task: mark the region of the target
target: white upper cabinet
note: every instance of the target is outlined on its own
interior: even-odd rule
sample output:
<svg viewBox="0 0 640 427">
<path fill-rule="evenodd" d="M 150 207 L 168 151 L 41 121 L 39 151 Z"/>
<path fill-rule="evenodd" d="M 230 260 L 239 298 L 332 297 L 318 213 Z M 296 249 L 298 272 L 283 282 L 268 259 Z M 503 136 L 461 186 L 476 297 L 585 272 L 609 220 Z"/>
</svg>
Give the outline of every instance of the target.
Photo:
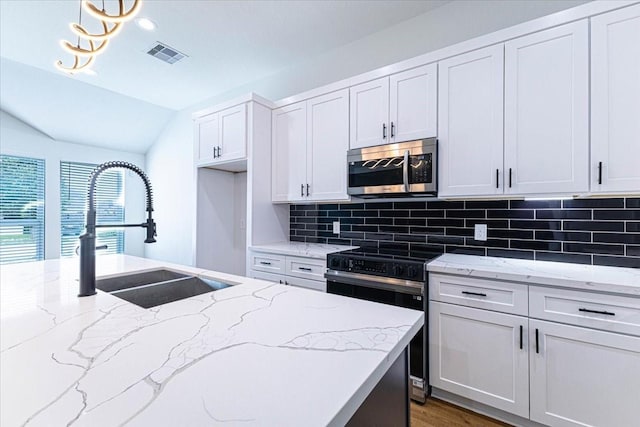
<svg viewBox="0 0 640 427">
<path fill-rule="evenodd" d="M 272 200 L 281 202 L 302 200 L 304 196 L 304 184 L 306 180 L 306 103 L 304 101 L 277 109 L 272 112 Z"/>
<path fill-rule="evenodd" d="M 349 91 L 345 89 L 340 91 L 317 97 L 307 101 L 307 169 L 306 173 L 309 192 L 307 198 L 315 201 L 348 199 L 347 190 L 347 172 L 346 157 L 349 141 Z"/>
<path fill-rule="evenodd" d="M 194 129 L 196 151 L 196 164 L 201 165 L 208 165 L 227 162 L 246 158 L 246 104 L 242 104 L 214 113 L 208 114 L 195 120 Z"/>
<path fill-rule="evenodd" d="M 219 158 L 224 161 L 229 160 L 238 159 L 246 157 L 246 105 L 243 104 L 224 110 L 218 113 L 219 129 L 219 148 L 217 153 Z"/>
<path fill-rule="evenodd" d="M 389 131 L 388 127 L 389 109 L 389 78 L 385 77 L 350 88 L 350 97 L 351 101 L 350 114 L 350 149 L 384 144 L 389 142 Z"/>
<path fill-rule="evenodd" d="M 427 137 L 436 136 L 437 122 L 437 64 L 428 65 L 390 76 L 389 132 L 390 142 L 400 142 Z"/>
<path fill-rule="evenodd" d="M 497 45 L 450 58 L 439 63 L 438 127 L 439 131 L 439 196 L 457 196 L 502 194 L 504 190 L 503 167 L 503 83 L 504 49 L 503 45 Z"/>
<path fill-rule="evenodd" d="M 589 55 L 588 22 L 584 20 L 514 39 L 505 44 L 505 173 L 507 194 L 529 194 L 580 193 L 588 191 L 589 137 Z"/>
<path fill-rule="evenodd" d="M 349 147 L 352 149 L 436 136 L 437 118 L 437 64 L 430 64 L 352 87 L 350 89 L 350 140 Z"/>
<path fill-rule="evenodd" d="M 640 193 L 640 4 L 591 18 L 591 177 L 591 191 L 598 193 L 616 192 L 627 193 Z"/>
<path fill-rule="evenodd" d="M 274 110 L 272 114 L 272 148 L 272 202 L 283 202 L 337 200 L 348 200 L 347 185 L 346 153 L 348 149 L 349 137 L 349 89 L 344 89 Z"/>
<path fill-rule="evenodd" d="M 214 160 L 217 152 L 217 148 L 219 144 L 219 136 L 218 115 L 215 113 L 204 116 L 198 119 L 194 122 L 194 132 L 196 151 L 196 162 L 210 162 Z"/>
</svg>

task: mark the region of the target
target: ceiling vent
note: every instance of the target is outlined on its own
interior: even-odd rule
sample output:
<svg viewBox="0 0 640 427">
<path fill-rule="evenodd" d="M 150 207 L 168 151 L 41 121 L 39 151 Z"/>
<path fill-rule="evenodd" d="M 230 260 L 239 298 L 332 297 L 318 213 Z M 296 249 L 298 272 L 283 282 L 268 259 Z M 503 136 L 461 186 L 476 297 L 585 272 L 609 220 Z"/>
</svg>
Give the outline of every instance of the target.
<svg viewBox="0 0 640 427">
<path fill-rule="evenodd" d="M 184 54 L 177 51 L 177 50 L 159 42 L 158 41 L 147 53 L 152 56 L 169 64 L 173 64 L 188 56 Z"/>
</svg>

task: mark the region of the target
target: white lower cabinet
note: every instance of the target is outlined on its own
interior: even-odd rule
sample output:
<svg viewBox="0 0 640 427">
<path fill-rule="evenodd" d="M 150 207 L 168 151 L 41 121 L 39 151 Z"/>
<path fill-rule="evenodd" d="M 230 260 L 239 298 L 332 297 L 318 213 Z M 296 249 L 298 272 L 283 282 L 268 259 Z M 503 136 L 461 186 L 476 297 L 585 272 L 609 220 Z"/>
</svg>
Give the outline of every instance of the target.
<svg viewBox="0 0 640 427">
<path fill-rule="evenodd" d="M 640 338 L 625 335 L 531 319 L 529 324 L 531 345 L 530 360 L 531 398 L 530 419 L 551 426 L 591 426 L 632 427 L 640 425 Z"/>
<path fill-rule="evenodd" d="M 255 252 L 251 251 L 249 256 L 250 260 L 250 265 L 249 276 L 253 278 L 289 285 L 301 287 L 326 292 L 326 282 L 324 275 L 326 268 L 326 260 L 322 259 L 293 256 L 263 252 Z"/>
<path fill-rule="evenodd" d="M 526 342 L 528 319 L 525 317 L 431 301 L 429 314 L 430 330 L 430 381 L 433 386 L 500 409 L 527 418 L 529 414 L 529 393 L 528 354 Z"/>
<path fill-rule="evenodd" d="M 451 274 L 431 273 L 429 283 L 429 346 L 430 384 L 435 388 L 522 417 L 522 425 L 528 423 L 526 419 L 549 426 L 640 427 L 640 336 L 638 332 L 640 298 L 513 282 L 464 277 Z M 497 305 L 490 291 L 499 287 L 503 294 L 511 286 L 516 304 Z M 478 298 L 462 298 L 459 294 L 465 292 Z M 505 415 L 496 411 L 496 418 Z"/>
</svg>

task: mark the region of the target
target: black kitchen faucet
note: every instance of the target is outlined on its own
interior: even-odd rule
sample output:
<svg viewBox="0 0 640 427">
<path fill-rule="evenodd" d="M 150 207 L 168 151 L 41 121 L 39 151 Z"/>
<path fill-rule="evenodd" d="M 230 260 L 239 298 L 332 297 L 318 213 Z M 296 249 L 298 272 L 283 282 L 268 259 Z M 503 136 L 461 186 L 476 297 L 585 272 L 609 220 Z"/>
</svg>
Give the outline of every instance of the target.
<svg viewBox="0 0 640 427">
<path fill-rule="evenodd" d="M 156 234 L 156 225 L 152 217 L 153 208 L 152 191 L 150 182 L 147 176 L 140 168 L 133 164 L 121 161 L 112 161 L 101 164 L 93 170 L 89 179 L 88 194 L 88 202 L 86 220 L 86 232 L 80 236 L 80 262 L 79 297 L 90 296 L 96 294 L 95 285 L 95 254 L 96 228 L 133 227 L 142 227 L 146 228 L 146 236 L 145 243 L 154 243 Z M 96 210 L 94 198 L 94 194 L 96 182 L 101 173 L 111 168 L 123 168 L 128 169 L 134 172 L 143 180 L 146 191 L 146 203 L 147 221 L 139 224 L 96 224 Z"/>
</svg>

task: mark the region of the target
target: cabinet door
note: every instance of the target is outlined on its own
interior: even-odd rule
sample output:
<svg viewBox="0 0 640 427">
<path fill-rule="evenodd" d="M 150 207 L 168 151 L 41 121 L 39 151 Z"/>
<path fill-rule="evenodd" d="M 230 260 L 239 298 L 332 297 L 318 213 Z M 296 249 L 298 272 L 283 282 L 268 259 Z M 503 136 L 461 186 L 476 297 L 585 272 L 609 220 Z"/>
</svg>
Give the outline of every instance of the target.
<svg viewBox="0 0 640 427">
<path fill-rule="evenodd" d="M 640 33 L 640 5 L 629 7 L 591 18 L 591 97 L 591 150 L 591 191 L 596 192 L 613 192 L 640 193 Z"/>
<path fill-rule="evenodd" d="M 196 151 L 196 161 L 201 162 L 214 161 L 214 148 L 218 147 L 219 136 L 218 115 L 215 113 L 196 120 L 194 124 L 195 129 L 194 130 Z"/>
<path fill-rule="evenodd" d="M 503 85 L 504 45 L 498 45 L 454 57 L 439 63 L 439 195 L 445 196 L 491 195 L 502 194 L 504 190 L 503 165 Z"/>
<path fill-rule="evenodd" d="M 638 405 L 640 401 L 640 338 L 630 336 L 535 320 L 530 320 L 531 420 L 554 426 L 638 426 Z M 538 334 L 538 346 L 536 351 L 536 330 Z"/>
<path fill-rule="evenodd" d="M 306 182 L 306 102 L 301 102 L 273 110 L 272 117 L 272 201 L 293 201 L 302 200 L 304 196 L 301 190 Z"/>
<path fill-rule="evenodd" d="M 437 66 L 436 63 L 410 70 L 390 76 L 390 115 L 389 132 L 390 142 L 399 142 L 422 138 L 433 137 L 437 136 L 437 91 Z"/>
<path fill-rule="evenodd" d="M 585 20 L 539 32 L 507 42 L 505 46 L 505 175 L 507 182 L 506 192 L 510 194 L 529 194 L 580 193 L 588 190 L 589 138 L 589 103 L 588 22 Z"/>
<path fill-rule="evenodd" d="M 229 160 L 240 159 L 246 157 L 246 105 L 243 104 L 218 112 L 219 128 L 219 150 L 220 160 L 224 161 Z"/>
<path fill-rule="evenodd" d="M 470 308 L 449 304 L 429 301 L 429 341 L 430 385 L 500 409 L 527 418 L 529 414 L 529 399 L 528 352 L 526 343 L 528 319 L 523 317 Z"/>
<path fill-rule="evenodd" d="M 326 200 L 347 200 L 347 168 L 346 157 L 349 141 L 349 91 L 347 89 L 314 98 L 307 102 L 307 180 L 310 187 L 310 195 L 309 200 L 319 201 Z"/>
<path fill-rule="evenodd" d="M 390 133 L 389 128 L 389 77 L 379 79 L 356 86 L 350 88 L 350 148 L 352 149 L 389 143 L 389 137 Z"/>
</svg>

